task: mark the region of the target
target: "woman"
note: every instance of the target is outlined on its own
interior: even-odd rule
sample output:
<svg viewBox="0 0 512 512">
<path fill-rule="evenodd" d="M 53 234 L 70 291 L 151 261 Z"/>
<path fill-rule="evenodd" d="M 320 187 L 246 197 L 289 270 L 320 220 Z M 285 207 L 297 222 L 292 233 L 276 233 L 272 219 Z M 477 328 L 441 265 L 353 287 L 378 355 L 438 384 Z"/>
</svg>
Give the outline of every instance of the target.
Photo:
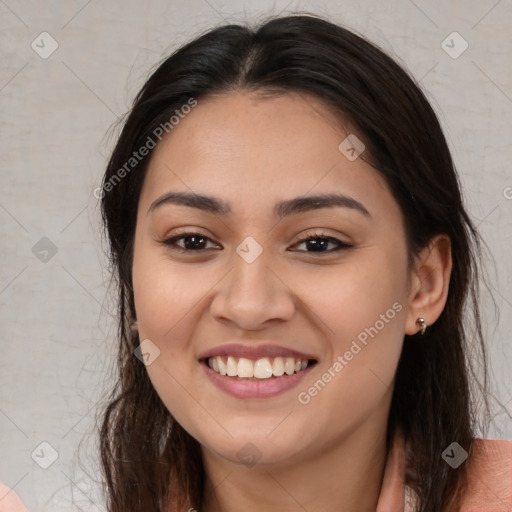
<svg viewBox="0 0 512 512">
<path fill-rule="evenodd" d="M 234 25 L 214 29 L 179 49 L 158 67 L 137 96 L 109 162 L 99 194 L 110 248 L 112 268 L 119 285 L 119 381 L 103 414 L 101 449 L 109 512 L 144 511 L 320 510 L 405 511 L 511 510 L 512 442 L 476 439 L 472 359 L 485 355 L 479 318 L 477 289 L 479 237 L 463 206 L 455 169 L 440 125 L 426 98 L 406 72 L 374 45 L 347 30 L 315 16 L 300 15 L 271 19 L 256 29 Z"/>
</svg>

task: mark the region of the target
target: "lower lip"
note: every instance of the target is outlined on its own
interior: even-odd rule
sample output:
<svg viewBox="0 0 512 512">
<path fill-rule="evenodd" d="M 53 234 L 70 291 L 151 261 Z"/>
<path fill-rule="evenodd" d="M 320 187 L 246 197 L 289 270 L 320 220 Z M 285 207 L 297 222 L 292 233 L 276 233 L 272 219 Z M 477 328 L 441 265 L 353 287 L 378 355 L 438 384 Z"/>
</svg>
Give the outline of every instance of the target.
<svg viewBox="0 0 512 512">
<path fill-rule="evenodd" d="M 302 380 L 312 369 L 317 363 L 310 364 L 306 369 L 291 375 L 285 375 L 278 377 L 273 377 L 266 379 L 261 379 L 257 381 L 245 379 L 239 379 L 235 377 L 224 376 L 216 372 L 208 366 L 206 362 L 201 362 L 201 366 L 203 367 L 206 374 L 216 386 L 225 392 L 237 398 L 269 398 L 278 395 L 287 391 L 298 385 Z"/>
</svg>

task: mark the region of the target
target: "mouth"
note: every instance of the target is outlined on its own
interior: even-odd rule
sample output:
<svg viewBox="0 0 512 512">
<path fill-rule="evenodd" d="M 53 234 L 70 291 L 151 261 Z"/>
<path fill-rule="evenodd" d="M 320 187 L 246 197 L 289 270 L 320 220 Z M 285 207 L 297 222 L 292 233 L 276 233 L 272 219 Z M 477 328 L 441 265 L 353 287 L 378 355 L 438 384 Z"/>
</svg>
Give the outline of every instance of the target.
<svg viewBox="0 0 512 512">
<path fill-rule="evenodd" d="M 222 376 L 230 377 L 234 379 L 250 381 L 259 381 L 269 379 L 282 378 L 303 372 L 315 364 L 317 360 L 297 357 L 264 357 L 257 359 L 252 359 L 228 355 L 226 356 L 217 356 L 205 358 L 200 360 L 216 373 Z"/>
<path fill-rule="evenodd" d="M 296 357 L 262 357 L 258 359 L 252 359 L 227 355 L 219 355 L 200 359 L 201 366 L 209 380 L 217 388 L 229 395 L 238 399 L 267 399 L 285 393 L 298 385 L 312 371 L 319 362 L 315 360 Z"/>
</svg>

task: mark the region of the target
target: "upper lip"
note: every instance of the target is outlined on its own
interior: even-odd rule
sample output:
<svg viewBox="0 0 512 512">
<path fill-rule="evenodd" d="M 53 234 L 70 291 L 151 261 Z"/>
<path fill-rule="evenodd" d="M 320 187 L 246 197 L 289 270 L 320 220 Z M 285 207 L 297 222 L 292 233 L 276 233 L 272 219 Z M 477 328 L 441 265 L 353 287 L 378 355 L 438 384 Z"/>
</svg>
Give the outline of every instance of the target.
<svg viewBox="0 0 512 512">
<path fill-rule="evenodd" d="M 260 359 L 266 357 L 290 357 L 299 358 L 305 360 L 316 360 L 317 358 L 310 354 L 308 354 L 289 348 L 273 344 L 249 345 L 245 341 L 245 344 L 236 343 L 232 343 L 215 347 L 204 352 L 199 357 L 199 359 L 206 359 L 217 356 L 226 356 L 241 357 L 253 360 Z M 251 343 L 255 342 L 251 339 Z"/>
</svg>

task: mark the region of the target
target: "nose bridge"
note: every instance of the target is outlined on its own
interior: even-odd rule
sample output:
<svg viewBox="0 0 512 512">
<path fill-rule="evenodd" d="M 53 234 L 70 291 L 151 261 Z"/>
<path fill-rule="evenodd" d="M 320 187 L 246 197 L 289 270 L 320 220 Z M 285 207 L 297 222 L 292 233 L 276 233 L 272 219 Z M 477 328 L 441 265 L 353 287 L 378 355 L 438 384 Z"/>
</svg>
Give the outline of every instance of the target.
<svg viewBox="0 0 512 512">
<path fill-rule="evenodd" d="M 260 324 L 272 318 L 288 319 L 294 312 L 294 301 L 289 289 L 275 275 L 269 255 L 253 237 L 247 237 L 236 249 L 231 260 L 233 268 L 219 289 L 211 305 L 211 313 L 217 317 L 227 318 L 245 328 L 256 328 Z"/>
<path fill-rule="evenodd" d="M 248 237 L 237 247 L 232 259 L 234 267 L 232 279 L 236 289 L 230 291 L 232 293 L 237 291 L 245 294 L 253 290 L 252 296 L 263 293 L 267 295 L 270 291 L 269 288 L 273 288 L 274 283 L 271 280 L 271 275 L 267 253 L 252 237 Z"/>
<path fill-rule="evenodd" d="M 268 255 L 261 245 L 252 237 L 247 237 L 236 249 L 232 259 L 234 268 L 232 274 L 228 291 L 231 299 L 239 303 L 239 306 L 251 307 L 257 304 L 260 308 L 271 299 L 275 285 L 269 266 Z"/>
</svg>

